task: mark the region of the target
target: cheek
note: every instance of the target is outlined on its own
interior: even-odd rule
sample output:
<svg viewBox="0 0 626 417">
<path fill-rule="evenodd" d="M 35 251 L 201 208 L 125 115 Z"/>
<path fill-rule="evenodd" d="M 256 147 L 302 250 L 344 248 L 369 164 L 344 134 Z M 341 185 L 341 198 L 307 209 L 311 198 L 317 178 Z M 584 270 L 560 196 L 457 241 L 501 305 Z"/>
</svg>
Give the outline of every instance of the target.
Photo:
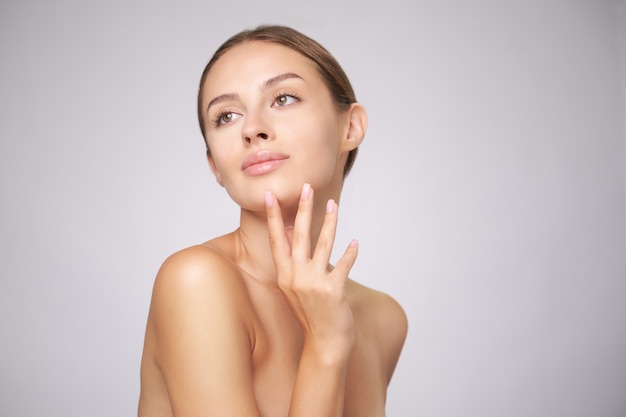
<svg viewBox="0 0 626 417">
<path fill-rule="evenodd" d="M 215 146 L 215 144 L 210 144 L 212 158 L 216 173 L 214 174 L 219 175 L 223 178 L 227 177 L 229 172 L 235 164 L 235 154 L 226 147 L 219 146 Z"/>
<path fill-rule="evenodd" d="M 219 131 L 213 131 L 211 135 L 207 136 L 207 143 L 215 160 L 226 160 L 231 157 L 235 150 L 233 145 L 238 143 L 237 141 L 240 137 L 238 132 L 233 129 L 226 129 Z"/>
<path fill-rule="evenodd" d="M 319 109 L 314 109 L 295 117 L 288 124 L 287 136 L 292 138 L 301 146 L 315 145 L 316 148 L 321 147 L 328 150 L 338 148 L 340 144 L 340 133 L 339 124 L 335 116 Z"/>
</svg>

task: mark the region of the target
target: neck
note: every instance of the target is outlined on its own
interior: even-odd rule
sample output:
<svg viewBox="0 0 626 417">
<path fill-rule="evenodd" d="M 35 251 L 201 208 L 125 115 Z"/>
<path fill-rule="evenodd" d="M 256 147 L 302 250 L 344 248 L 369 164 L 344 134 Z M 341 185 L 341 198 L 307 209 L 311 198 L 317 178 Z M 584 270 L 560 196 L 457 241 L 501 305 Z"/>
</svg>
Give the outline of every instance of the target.
<svg viewBox="0 0 626 417">
<path fill-rule="evenodd" d="M 271 251 L 267 222 L 265 212 L 253 212 L 242 208 L 240 218 L 240 227 L 234 233 L 234 241 L 236 253 L 236 262 L 239 266 L 258 280 L 267 283 L 276 284 L 276 270 Z M 313 252 L 319 236 L 325 216 L 327 202 L 331 197 L 338 203 L 339 191 L 328 195 L 314 194 L 314 209 L 310 230 L 311 238 L 311 252 Z M 297 202 L 293 204 L 281 206 L 285 227 L 293 226 L 297 209 Z"/>
</svg>

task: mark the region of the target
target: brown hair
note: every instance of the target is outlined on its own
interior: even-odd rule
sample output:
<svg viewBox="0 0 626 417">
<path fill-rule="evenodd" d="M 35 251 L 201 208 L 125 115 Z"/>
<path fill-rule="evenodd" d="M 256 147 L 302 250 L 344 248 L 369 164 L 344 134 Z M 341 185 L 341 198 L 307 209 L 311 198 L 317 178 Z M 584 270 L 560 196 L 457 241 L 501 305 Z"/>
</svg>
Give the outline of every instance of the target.
<svg viewBox="0 0 626 417">
<path fill-rule="evenodd" d="M 241 31 L 230 38 L 219 47 L 206 66 L 202 74 L 198 96 L 198 117 L 201 131 L 207 145 L 207 153 L 210 153 L 206 139 L 206 133 L 204 127 L 204 113 L 201 102 L 202 94 L 202 87 L 212 67 L 227 51 L 239 44 L 249 41 L 263 41 L 276 43 L 287 47 L 301 54 L 313 62 L 329 90 L 338 110 L 343 112 L 347 111 L 351 104 L 356 102 L 355 94 L 347 76 L 335 58 L 319 43 L 294 29 L 285 26 L 271 25 L 262 25 L 254 29 Z M 354 148 L 348 155 L 344 169 L 344 177 L 350 172 L 359 148 Z"/>
</svg>

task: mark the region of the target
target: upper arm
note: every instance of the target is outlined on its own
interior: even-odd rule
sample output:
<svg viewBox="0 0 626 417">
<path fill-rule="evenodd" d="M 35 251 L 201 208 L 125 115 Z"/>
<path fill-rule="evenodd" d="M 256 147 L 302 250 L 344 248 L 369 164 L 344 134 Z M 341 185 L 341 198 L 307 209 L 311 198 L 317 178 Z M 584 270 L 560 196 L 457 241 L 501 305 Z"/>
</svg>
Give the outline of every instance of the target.
<svg viewBox="0 0 626 417">
<path fill-rule="evenodd" d="M 381 359 L 381 369 L 388 385 L 393 374 L 403 347 L 406 337 L 408 329 L 408 322 L 406 314 L 400 304 L 391 297 L 382 293 L 377 293 L 376 308 L 369 310 L 376 313 L 371 315 L 371 319 L 377 336 L 375 337 Z"/>
<path fill-rule="evenodd" d="M 386 358 L 387 384 L 390 381 L 400 356 L 406 337 L 408 330 L 408 320 L 405 312 L 398 302 L 386 295 L 383 308 L 385 312 L 384 316 L 388 317 L 387 323 L 383 327 L 389 336 L 387 339 L 383 338 L 383 342 L 382 349 Z"/>
<path fill-rule="evenodd" d="M 155 359 L 164 376 L 174 416 L 198 416 L 259 416 L 252 386 L 251 367 L 251 333 L 248 321 L 250 316 L 247 311 L 247 293 L 235 269 L 208 248 L 191 248 L 169 258 L 163 265 L 155 282 L 150 316 L 156 344 Z"/>
</svg>

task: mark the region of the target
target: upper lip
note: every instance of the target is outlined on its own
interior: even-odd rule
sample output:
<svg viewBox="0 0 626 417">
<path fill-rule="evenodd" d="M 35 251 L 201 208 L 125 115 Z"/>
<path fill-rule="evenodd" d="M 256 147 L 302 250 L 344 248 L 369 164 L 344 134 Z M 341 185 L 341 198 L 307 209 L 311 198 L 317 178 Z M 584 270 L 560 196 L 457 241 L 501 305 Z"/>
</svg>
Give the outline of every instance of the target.
<svg viewBox="0 0 626 417">
<path fill-rule="evenodd" d="M 287 159 L 290 157 L 282 153 L 269 150 L 262 150 L 246 157 L 243 162 L 241 168 L 243 170 L 253 165 L 264 162 L 274 160 L 280 160 Z"/>
</svg>

